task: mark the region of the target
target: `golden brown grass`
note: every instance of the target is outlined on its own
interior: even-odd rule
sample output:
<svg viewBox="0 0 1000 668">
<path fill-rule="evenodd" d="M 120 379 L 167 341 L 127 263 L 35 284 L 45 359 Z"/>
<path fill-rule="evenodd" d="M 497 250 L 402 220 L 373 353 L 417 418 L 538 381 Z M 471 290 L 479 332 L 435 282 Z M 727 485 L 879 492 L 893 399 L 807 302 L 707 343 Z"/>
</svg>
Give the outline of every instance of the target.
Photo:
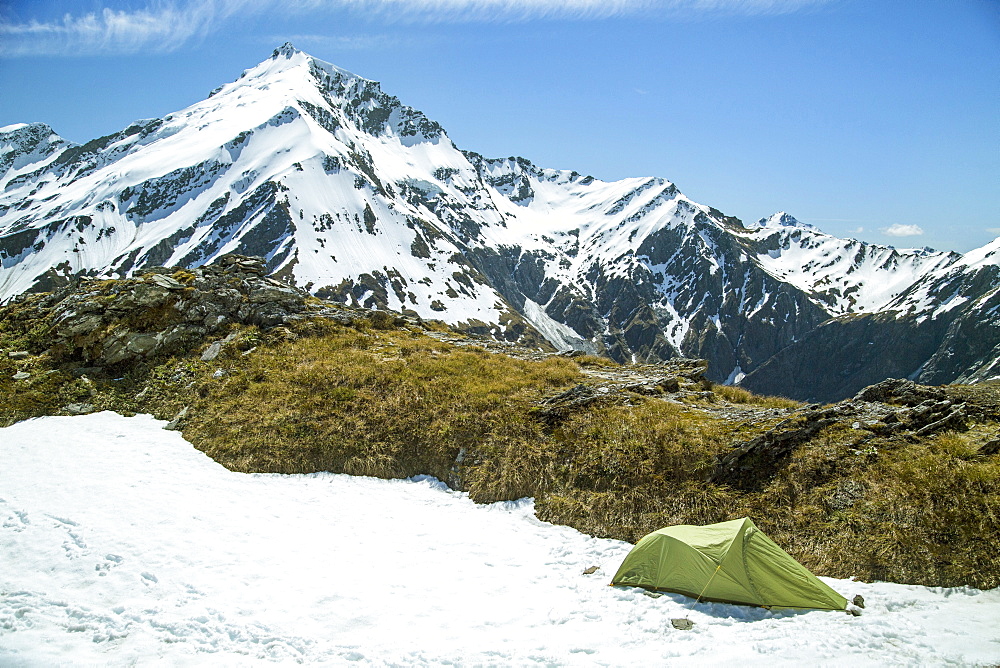
<svg viewBox="0 0 1000 668">
<path fill-rule="evenodd" d="M 711 389 L 718 396 L 734 404 L 750 404 L 767 408 L 790 409 L 801 407 L 801 402 L 781 397 L 756 395 L 743 388 L 725 385 L 713 385 Z"/>
<path fill-rule="evenodd" d="M 327 470 L 384 477 L 403 477 L 425 472 L 447 480 L 461 451 L 474 449 L 491 462 L 496 451 L 526 452 L 525 442 L 538 439 L 539 426 L 527 417 L 530 402 L 548 391 L 574 383 L 579 373 L 571 361 L 554 358 L 541 362 L 528 362 L 475 350 L 455 347 L 404 331 L 360 331 L 344 328 L 321 336 L 305 337 L 281 346 L 263 348 L 250 355 L 228 356 L 223 362 L 231 369 L 222 379 L 204 378 L 197 387 L 202 399 L 186 433 L 213 457 L 234 469 L 288 472 Z M 508 473 L 501 487 L 519 488 Z"/>
</svg>

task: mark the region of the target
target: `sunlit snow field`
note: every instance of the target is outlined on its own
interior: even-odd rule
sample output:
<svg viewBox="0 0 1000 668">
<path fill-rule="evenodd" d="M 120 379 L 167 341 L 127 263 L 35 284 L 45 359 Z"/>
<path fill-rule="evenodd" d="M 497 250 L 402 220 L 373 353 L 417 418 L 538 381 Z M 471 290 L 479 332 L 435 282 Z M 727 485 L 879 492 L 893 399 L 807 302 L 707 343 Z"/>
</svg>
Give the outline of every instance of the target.
<svg viewBox="0 0 1000 668">
<path fill-rule="evenodd" d="M 824 579 L 847 598 L 862 593 L 868 606 L 860 618 L 837 612 L 778 612 L 721 604 L 698 604 L 675 594 L 652 598 L 640 590 L 606 586 L 630 546 L 537 521 L 529 499 L 480 507 L 432 479 L 387 481 L 338 475 L 250 475 L 228 472 L 150 416 L 97 415 L 41 418 L 0 430 L 0 666 L 167 664 L 171 665 L 324 664 L 407 665 L 844 664 L 1000 664 L 1000 590 L 945 589 Z M 690 631 L 673 630 L 669 619 L 686 616 L 696 624 Z M 588 566 L 601 566 L 594 575 L 582 575 Z"/>
</svg>

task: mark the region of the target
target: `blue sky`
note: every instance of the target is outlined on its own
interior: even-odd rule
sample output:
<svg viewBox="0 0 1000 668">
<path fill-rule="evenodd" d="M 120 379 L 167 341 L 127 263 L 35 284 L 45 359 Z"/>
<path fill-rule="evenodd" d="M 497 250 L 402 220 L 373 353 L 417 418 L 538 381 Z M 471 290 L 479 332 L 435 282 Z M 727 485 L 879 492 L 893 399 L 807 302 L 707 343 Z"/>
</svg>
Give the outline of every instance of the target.
<svg viewBox="0 0 1000 668">
<path fill-rule="evenodd" d="M 442 124 L 458 146 L 493 157 L 521 155 L 541 166 L 577 170 L 606 180 L 635 176 L 662 176 L 675 182 L 686 195 L 749 222 L 782 209 L 830 233 L 903 247 L 925 246 L 964 252 L 1000 236 L 1000 3 L 995 0 L 455 0 L 10 0 L 0 3 L 0 124 L 41 121 L 76 143 L 119 130 L 138 118 L 160 117 L 206 97 L 209 91 L 269 56 L 285 40 L 315 56 L 382 83 L 384 89 Z"/>
</svg>

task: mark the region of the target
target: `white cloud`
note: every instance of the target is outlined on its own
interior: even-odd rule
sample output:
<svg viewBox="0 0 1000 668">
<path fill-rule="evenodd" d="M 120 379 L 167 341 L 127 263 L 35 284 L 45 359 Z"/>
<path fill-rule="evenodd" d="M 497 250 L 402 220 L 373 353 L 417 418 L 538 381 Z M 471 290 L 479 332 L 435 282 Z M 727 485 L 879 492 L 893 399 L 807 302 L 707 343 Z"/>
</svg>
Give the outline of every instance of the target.
<svg viewBox="0 0 1000 668">
<path fill-rule="evenodd" d="M 52 55 L 76 55 L 101 53 L 169 52 L 218 31 L 234 16 L 265 15 L 271 12 L 349 11 L 378 16 L 386 20 L 403 20 L 427 22 L 467 21 L 514 21 L 541 18 L 593 19 L 653 12 L 672 15 L 734 14 L 740 15 L 789 13 L 808 7 L 827 3 L 832 0 L 152 0 L 144 8 L 128 10 L 107 8 L 83 14 L 66 14 L 61 19 L 44 21 L 33 19 L 18 24 L 0 19 L 0 56 Z M 332 35 L 326 37 L 361 49 L 366 40 Z"/>
<path fill-rule="evenodd" d="M 78 15 L 65 14 L 60 20 L 45 22 L 35 20 L 19 24 L 0 22 L 0 54 L 8 56 L 98 53 L 132 53 L 140 51 L 172 51 L 195 38 L 208 34 L 219 18 L 228 18 L 218 13 L 220 2 L 202 2 L 178 6 L 174 4 L 160 4 L 154 9 L 128 11 L 105 8 L 99 11 Z"/>
<path fill-rule="evenodd" d="M 924 230 L 917 225 L 912 225 L 900 224 L 896 223 L 887 228 L 882 228 L 881 232 L 888 236 L 897 237 L 919 236 L 924 234 Z"/>
<path fill-rule="evenodd" d="M 729 14 L 743 15 L 790 13 L 807 7 L 825 4 L 832 0 L 293 0 L 298 8 L 349 8 L 361 10 L 368 14 L 376 13 L 387 18 L 440 22 L 447 21 L 514 21 L 538 18 L 594 19 L 654 12 L 658 14 L 679 15 Z"/>
<path fill-rule="evenodd" d="M 994 227 L 990 228 L 986 228 L 986 231 L 991 234 L 1000 236 L 1000 227 Z"/>
</svg>

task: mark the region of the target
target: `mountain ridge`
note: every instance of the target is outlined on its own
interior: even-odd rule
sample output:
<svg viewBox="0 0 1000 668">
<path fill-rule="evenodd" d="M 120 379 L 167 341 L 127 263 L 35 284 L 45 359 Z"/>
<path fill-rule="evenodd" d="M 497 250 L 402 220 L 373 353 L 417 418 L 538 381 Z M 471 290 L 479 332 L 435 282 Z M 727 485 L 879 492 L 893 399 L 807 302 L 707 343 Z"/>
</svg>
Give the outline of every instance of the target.
<svg viewBox="0 0 1000 668">
<path fill-rule="evenodd" d="M 812 380 L 825 360 L 812 358 L 855 330 L 836 323 L 869 313 L 879 331 L 924 332 L 928 342 L 899 353 L 901 373 L 918 378 L 928 363 L 940 379 L 992 367 L 987 351 L 974 359 L 944 355 L 962 332 L 1000 342 L 1000 325 L 991 315 L 989 282 L 999 260 L 987 247 L 966 255 L 899 249 L 832 237 L 781 212 L 750 226 L 687 198 L 666 178 L 642 177 L 606 182 L 571 171 L 539 168 L 524 157 L 490 158 L 456 147 L 440 125 L 381 90 L 380 85 L 285 45 L 199 103 L 159 119 L 137 121 L 120 132 L 78 146 L 65 141 L 41 123 L 0 131 L 0 299 L 51 287 L 76 274 L 122 276 L 151 265 L 198 266 L 228 253 L 263 256 L 272 275 L 346 304 L 389 309 L 426 318 L 438 318 L 503 339 L 581 349 L 626 361 L 654 361 L 679 356 L 707 358 L 712 381 L 761 383 L 802 366 L 794 381 L 780 380 L 777 393 L 804 398 L 836 398 Z M 874 315 L 887 313 L 900 325 L 883 327 Z"/>
</svg>

